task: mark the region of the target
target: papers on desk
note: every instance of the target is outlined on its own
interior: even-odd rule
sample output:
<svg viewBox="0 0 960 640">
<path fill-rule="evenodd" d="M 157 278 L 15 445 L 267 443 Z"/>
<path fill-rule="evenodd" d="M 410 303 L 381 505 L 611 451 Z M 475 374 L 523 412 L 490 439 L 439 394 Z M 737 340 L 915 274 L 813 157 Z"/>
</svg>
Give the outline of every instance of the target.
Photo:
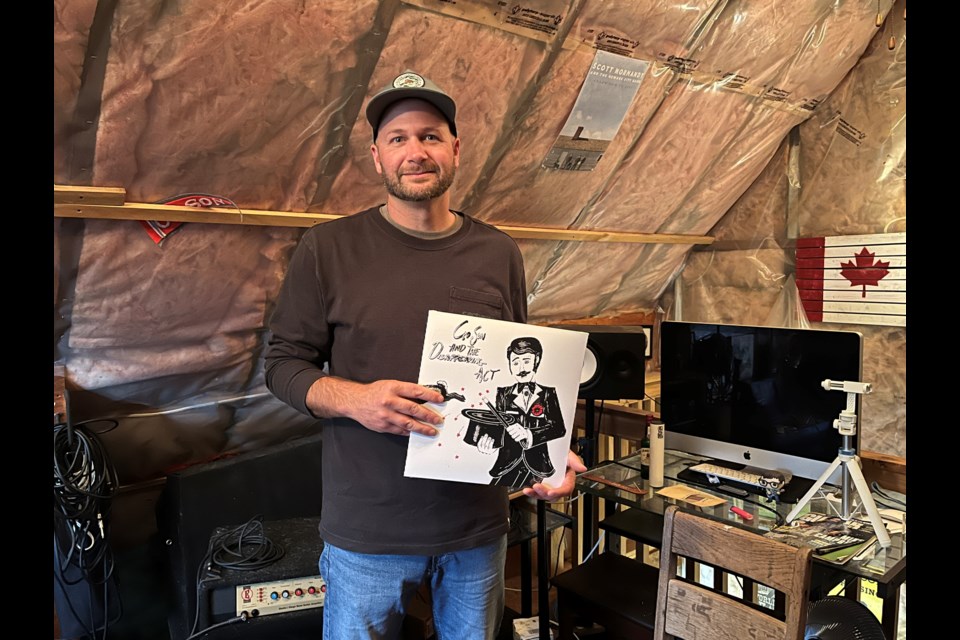
<svg viewBox="0 0 960 640">
<path fill-rule="evenodd" d="M 876 537 L 870 522 L 852 518 L 845 520 L 837 515 L 809 512 L 790 523 L 778 526 L 763 534 L 767 537 L 795 546 L 807 546 L 813 548 L 818 559 L 837 564 L 844 564 L 876 541 Z"/>
<path fill-rule="evenodd" d="M 882 520 L 889 534 L 903 533 L 905 515 L 904 511 L 888 508 L 882 508 L 878 510 Z"/>
<path fill-rule="evenodd" d="M 699 507 L 712 507 L 726 502 L 726 500 L 699 490 L 683 485 L 670 485 L 656 492 L 657 494 L 668 498 L 672 498 Z"/>
</svg>

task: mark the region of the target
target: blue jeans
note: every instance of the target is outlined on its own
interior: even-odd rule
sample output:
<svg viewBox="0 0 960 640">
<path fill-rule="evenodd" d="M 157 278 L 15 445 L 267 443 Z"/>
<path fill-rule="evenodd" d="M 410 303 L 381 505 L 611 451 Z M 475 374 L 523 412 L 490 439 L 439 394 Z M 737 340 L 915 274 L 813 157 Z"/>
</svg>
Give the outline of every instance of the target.
<svg viewBox="0 0 960 640">
<path fill-rule="evenodd" d="M 408 603 L 424 580 L 429 584 L 432 596 L 433 621 L 437 640 L 494 640 L 498 634 L 504 607 L 504 575 L 507 541 L 504 535 L 499 541 L 479 548 L 433 556 L 387 555 L 354 553 L 325 543 L 319 562 L 320 574 L 327 585 L 323 613 L 323 640 L 391 640 L 399 637 Z"/>
</svg>

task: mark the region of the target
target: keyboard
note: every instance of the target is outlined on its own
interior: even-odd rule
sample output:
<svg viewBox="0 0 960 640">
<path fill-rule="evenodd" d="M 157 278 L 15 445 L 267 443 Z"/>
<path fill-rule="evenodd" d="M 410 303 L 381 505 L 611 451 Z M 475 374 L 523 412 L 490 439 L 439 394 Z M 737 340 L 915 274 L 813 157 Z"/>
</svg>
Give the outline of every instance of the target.
<svg viewBox="0 0 960 640">
<path fill-rule="evenodd" d="M 741 469 L 734 469 L 707 462 L 691 465 L 688 470 L 705 474 L 712 483 L 711 475 L 721 483 L 725 481 L 730 482 L 735 482 L 761 488 L 765 488 L 769 484 L 768 480 L 779 476 L 783 478 L 783 485 L 787 484 L 793 477 L 789 472 L 773 471 L 748 466 Z"/>
</svg>

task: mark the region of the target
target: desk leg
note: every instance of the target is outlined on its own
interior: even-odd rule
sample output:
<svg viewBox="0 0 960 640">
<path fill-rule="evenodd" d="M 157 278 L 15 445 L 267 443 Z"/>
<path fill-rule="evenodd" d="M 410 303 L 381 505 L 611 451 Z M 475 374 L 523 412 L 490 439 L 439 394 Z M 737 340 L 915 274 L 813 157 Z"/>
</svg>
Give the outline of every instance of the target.
<svg viewBox="0 0 960 640">
<path fill-rule="evenodd" d="M 844 579 L 844 584 L 842 596 L 860 602 L 860 593 L 861 589 L 860 578 L 856 576 L 849 576 Z"/>
<path fill-rule="evenodd" d="M 614 552 L 619 554 L 623 554 L 624 550 L 621 545 L 622 545 L 621 537 L 608 531 L 605 534 L 605 540 L 604 549 L 608 552 Z M 603 508 L 603 518 L 605 519 L 620 511 L 620 506 L 617 502 L 605 499 L 601 499 Z M 598 511 L 597 518 L 597 539 L 599 539 L 599 528 L 600 514 Z"/>
<path fill-rule="evenodd" d="M 581 524 L 582 530 L 582 546 L 581 550 L 584 560 L 592 550 L 597 536 L 595 532 L 595 525 L 597 518 L 595 517 L 596 503 L 598 499 L 588 494 L 584 494 L 582 500 L 582 520 Z"/>
<path fill-rule="evenodd" d="M 584 409 L 585 413 L 584 438 L 580 440 L 580 454 L 584 464 L 589 469 L 596 463 L 595 456 L 597 445 L 594 420 L 595 400 L 587 398 Z M 582 503 L 582 533 L 583 547 L 582 552 L 585 557 L 592 549 L 598 534 L 597 519 L 595 512 L 597 505 L 597 500 L 588 495 L 584 495 Z"/>
<path fill-rule="evenodd" d="M 528 618 L 532 616 L 532 572 L 531 543 L 528 539 L 520 545 L 521 583 L 521 617 Z"/>
<path fill-rule="evenodd" d="M 546 503 L 542 500 L 537 500 L 537 531 L 538 553 L 538 602 L 540 640 L 550 640 L 549 609 L 549 546 L 547 538 Z"/>
<path fill-rule="evenodd" d="M 882 599 L 881 618 L 881 626 L 886 638 L 892 640 L 896 640 L 898 628 L 900 593 L 900 586 L 887 590 Z"/>
</svg>

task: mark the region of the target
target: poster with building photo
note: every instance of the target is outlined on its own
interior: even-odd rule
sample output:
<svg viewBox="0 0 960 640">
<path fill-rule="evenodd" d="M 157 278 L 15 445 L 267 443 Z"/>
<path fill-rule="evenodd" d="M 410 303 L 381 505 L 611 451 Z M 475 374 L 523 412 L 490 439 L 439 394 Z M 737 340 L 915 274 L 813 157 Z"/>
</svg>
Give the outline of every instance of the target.
<svg viewBox="0 0 960 640">
<path fill-rule="evenodd" d="M 573 108 L 555 143 L 544 159 L 541 166 L 547 169 L 575 171 L 590 171 L 595 168 L 619 129 L 627 111 L 636 94 L 649 66 L 649 61 L 639 60 L 598 49 Z"/>
<path fill-rule="evenodd" d="M 576 404 L 588 337 L 586 332 L 525 324 L 443 312 L 429 312 L 418 383 L 438 389 L 446 401 L 428 405 L 444 417 L 437 436 L 410 435 L 404 476 L 504 486 L 514 489 L 542 482 L 558 487 L 562 482 L 574 427 Z"/>
</svg>

